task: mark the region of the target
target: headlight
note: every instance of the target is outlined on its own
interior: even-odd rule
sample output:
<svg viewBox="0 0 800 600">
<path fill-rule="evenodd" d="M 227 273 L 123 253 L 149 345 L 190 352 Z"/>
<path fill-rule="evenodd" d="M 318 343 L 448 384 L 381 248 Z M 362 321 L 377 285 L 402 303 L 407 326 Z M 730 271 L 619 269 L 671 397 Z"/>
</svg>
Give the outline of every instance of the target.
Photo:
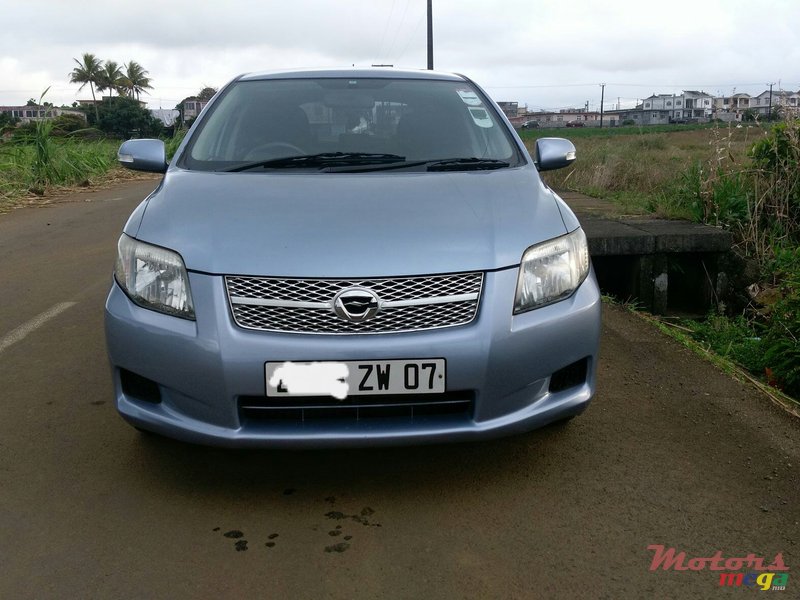
<svg viewBox="0 0 800 600">
<path fill-rule="evenodd" d="M 520 267 L 514 305 L 515 314 L 550 304 L 569 297 L 585 279 L 589 270 L 589 257 L 586 237 L 582 229 L 579 228 L 569 234 L 528 248 L 523 255 Z"/>
<path fill-rule="evenodd" d="M 133 302 L 145 308 L 180 317 L 193 320 L 195 316 L 187 273 L 182 258 L 176 252 L 141 242 L 123 234 L 118 241 L 118 256 L 115 269 L 115 279 Z"/>
</svg>

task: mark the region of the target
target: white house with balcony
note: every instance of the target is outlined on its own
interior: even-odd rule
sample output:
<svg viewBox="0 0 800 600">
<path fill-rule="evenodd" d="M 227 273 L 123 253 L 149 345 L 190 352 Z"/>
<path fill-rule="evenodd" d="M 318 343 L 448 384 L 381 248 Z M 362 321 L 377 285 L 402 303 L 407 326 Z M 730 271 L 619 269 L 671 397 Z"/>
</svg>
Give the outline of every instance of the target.
<svg viewBox="0 0 800 600">
<path fill-rule="evenodd" d="M 641 120 L 642 125 L 653 124 L 664 124 L 691 120 L 702 122 L 712 117 L 712 102 L 713 98 L 710 94 L 700 91 L 684 91 L 680 94 L 655 94 L 643 100 L 641 106 L 642 115 Z"/>
<path fill-rule="evenodd" d="M 713 110 L 713 96 L 703 91 L 684 91 L 682 95 L 683 103 L 681 114 L 676 114 L 676 119 L 706 120 L 711 118 Z"/>
<path fill-rule="evenodd" d="M 729 96 L 725 96 L 715 97 L 712 102 L 714 118 L 727 122 L 737 121 L 741 121 L 745 112 L 750 108 L 752 99 L 750 95 L 746 93 L 735 93 Z"/>
</svg>

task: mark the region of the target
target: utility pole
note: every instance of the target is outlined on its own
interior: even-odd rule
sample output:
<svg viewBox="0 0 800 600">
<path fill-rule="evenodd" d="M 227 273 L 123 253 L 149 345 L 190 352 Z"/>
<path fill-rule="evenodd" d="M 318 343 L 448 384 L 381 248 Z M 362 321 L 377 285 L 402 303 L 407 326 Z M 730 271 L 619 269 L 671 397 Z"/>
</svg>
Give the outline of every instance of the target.
<svg viewBox="0 0 800 600">
<path fill-rule="evenodd" d="M 771 121 L 772 95 L 772 91 L 774 84 L 775 83 L 769 83 L 769 98 L 768 117 L 768 121 Z"/>
<path fill-rule="evenodd" d="M 604 83 L 600 84 L 601 88 L 601 92 L 600 115 L 600 128 L 604 127 L 603 126 L 604 104 L 604 89 L 606 84 Z"/>
<path fill-rule="evenodd" d="M 434 70 L 433 51 L 433 25 L 432 4 L 432 0 L 427 0 L 427 70 Z"/>
</svg>

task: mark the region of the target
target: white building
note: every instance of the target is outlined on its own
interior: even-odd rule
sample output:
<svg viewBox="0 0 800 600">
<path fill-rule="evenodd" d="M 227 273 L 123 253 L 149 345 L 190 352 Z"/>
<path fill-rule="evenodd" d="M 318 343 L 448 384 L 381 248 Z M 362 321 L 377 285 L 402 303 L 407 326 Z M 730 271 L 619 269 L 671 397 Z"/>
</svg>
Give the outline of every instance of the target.
<svg viewBox="0 0 800 600">
<path fill-rule="evenodd" d="M 729 96 L 722 96 L 713 98 L 713 112 L 714 118 L 727 122 L 734 121 L 741 121 L 745 112 L 750 109 L 752 99 L 750 95 L 746 93 L 735 93 Z"/>
<path fill-rule="evenodd" d="M 703 122 L 711 118 L 713 109 L 712 102 L 713 98 L 710 94 L 700 91 L 684 91 L 680 94 L 655 94 L 643 100 L 641 106 L 642 113 L 641 124 L 663 124 L 690 121 Z"/>
<path fill-rule="evenodd" d="M 10 117 L 19 119 L 21 123 L 28 123 L 33 121 L 48 120 L 64 114 L 76 115 L 85 121 L 87 116 L 82 111 L 49 106 L 29 105 L 23 106 L 0 106 L 0 112 L 8 114 Z"/>
<path fill-rule="evenodd" d="M 776 107 L 780 107 L 783 109 L 787 109 L 791 112 L 797 112 L 800 107 L 800 92 L 794 92 L 782 90 L 773 90 L 770 94 L 770 90 L 766 90 L 752 99 L 751 106 L 760 116 L 766 116 Z M 771 105 L 770 102 L 770 96 L 771 94 Z"/>
</svg>

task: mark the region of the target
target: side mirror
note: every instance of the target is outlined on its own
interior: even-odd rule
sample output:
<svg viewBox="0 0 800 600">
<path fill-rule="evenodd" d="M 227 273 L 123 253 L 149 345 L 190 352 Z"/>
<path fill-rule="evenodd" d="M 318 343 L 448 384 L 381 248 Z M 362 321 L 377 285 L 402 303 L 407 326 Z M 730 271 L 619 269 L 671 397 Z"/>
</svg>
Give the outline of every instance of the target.
<svg viewBox="0 0 800 600">
<path fill-rule="evenodd" d="M 539 171 L 544 171 L 558 169 L 568 166 L 574 162 L 576 158 L 576 150 L 573 144 L 569 140 L 561 138 L 541 138 L 536 141 L 536 151 L 535 161 Z"/>
<path fill-rule="evenodd" d="M 137 139 L 124 142 L 121 146 L 117 154 L 118 160 L 122 166 L 134 170 L 163 173 L 167 170 L 166 153 L 165 146 L 163 141 L 155 139 Z"/>
</svg>

